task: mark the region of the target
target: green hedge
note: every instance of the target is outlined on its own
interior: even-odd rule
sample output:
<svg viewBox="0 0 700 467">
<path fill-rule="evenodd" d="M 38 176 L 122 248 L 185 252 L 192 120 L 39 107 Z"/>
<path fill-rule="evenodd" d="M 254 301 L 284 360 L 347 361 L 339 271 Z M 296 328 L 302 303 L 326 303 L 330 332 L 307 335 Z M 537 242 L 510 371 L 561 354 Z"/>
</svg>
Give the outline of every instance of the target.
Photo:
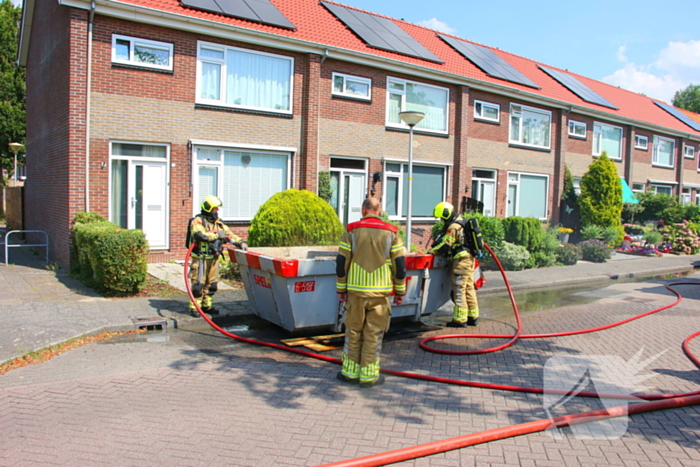
<svg viewBox="0 0 700 467">
<path fill-rule="evenodd" d="M 112 223 L 104 221 L 98 221 L 89 223 L 78 222 L 73 226 L 74 246 L 74 265 L 71 269 L 75 276 L 87 285 L 96 289 L 105 295 L 122 296 L 133 294 L 139 291 L 144 285 L 147 272 L 147 258 L 149 247 L 144 234 L 141 230 L 125 230 Z"/>
<path fill-rule="evenodd" d="M 531 254 L 541 250 L 544 237 L 544 233 L 542 224 L 538 219 L 528 217 L 526 218 L 514 216 L 503 219 L 503 224 L 505 237 L 505 241 L 517 245 L 524 246 Z"/>
</svg>

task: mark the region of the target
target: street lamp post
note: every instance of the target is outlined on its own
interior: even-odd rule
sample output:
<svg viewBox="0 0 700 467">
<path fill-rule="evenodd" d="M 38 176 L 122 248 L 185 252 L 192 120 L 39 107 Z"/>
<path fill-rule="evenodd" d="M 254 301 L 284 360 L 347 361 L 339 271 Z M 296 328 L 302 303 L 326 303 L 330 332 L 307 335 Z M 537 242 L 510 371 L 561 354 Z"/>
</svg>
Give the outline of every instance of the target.
<svg viewBox="0 0 700 467">
<path fill-rule="evenodd" d="M 411 252 L 411 229 L 412 207 L 412 203 L 413 161 L 413 127 L 423 119 L 425 115 L 423 112 L 413 111 L 404 111 L 399 113 L 401 120 L 409 126 L 409 161 L 408 166 L 409 170 L 408 179 L 408 194 L 407 213 L 406 232 L 407 250 L 410 255 Z"/>
<path fill-rule="evenodd" d="M 17 153 L 20 149 L 24 147 L 22 144 L 18 143 L 10 143 L 9 146 L 12 151 L 13 151 L 14 155 L 14 173 L 13 171 L 14 186 L 17 186 Z"/>
</svg>

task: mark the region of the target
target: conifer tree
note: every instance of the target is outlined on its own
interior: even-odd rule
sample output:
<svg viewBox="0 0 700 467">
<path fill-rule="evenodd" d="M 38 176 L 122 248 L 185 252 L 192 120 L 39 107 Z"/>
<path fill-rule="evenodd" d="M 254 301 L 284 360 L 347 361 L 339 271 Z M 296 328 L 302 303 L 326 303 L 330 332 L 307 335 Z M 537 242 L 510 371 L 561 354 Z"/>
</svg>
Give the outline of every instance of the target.
<svg viewBox="0 0 700 467">
<path fill-rule="evenodd" d="M 589 167 L 588 171 L 581 180 L 581 193 L 579 200 L 582 221 L 583 225 L 597 225 L 601 227 L 618 227 L 622 225 L 620 220 L 623 206 L 621 181 L 614 163 L 608 157 L 604 151 Z"/>
</svg>

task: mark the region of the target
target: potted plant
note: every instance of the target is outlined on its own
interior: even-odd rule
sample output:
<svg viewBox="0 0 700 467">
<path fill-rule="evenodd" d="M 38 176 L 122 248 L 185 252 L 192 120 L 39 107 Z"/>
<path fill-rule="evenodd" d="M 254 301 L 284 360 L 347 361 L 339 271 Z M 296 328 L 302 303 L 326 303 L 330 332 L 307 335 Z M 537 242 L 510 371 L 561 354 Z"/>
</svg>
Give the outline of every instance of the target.
<svg viewBox="0 0 700 467">
<path fill-rule="evenodd" d="M 558 237 L 560 242 L 563 243 L 568 243 L 570 234 L 573 233 L 573 229 L 561 226 L 558 226 L 556 230 L 557 230 Z"/>
</svg>

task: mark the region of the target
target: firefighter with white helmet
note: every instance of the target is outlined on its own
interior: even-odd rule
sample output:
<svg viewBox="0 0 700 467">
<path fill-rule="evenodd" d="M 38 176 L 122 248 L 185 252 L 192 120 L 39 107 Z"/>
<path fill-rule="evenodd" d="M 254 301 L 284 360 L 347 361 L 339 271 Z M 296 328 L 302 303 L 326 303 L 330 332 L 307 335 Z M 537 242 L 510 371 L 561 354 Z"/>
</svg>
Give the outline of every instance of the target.
<svg viewBox="0 0 700 467">
<path fill-rule="evenodd" d="M 479 310 L 474 281 L 475 257 L 465 244 L 464 219 L 455 212 L 453 205 L 447 202 L 441 202 L 435 206 L 434 216 L 444 221 L 443 233 L 439 236 L 430 252 L 445 255 L 452 260 L 452 297 L 454 305 L 452 321 L 447 324 L 448 327 L 457 327 L 476 326 L 478 322 Z"/>
<path fill-rule="evenodd" d="M 216 196 L 206 196 L 202 202 L 200 214 L 191 219 L 188 232 L 188 244 L 195 243 L 191 256 L 191 260 L 189 276 L 191 283 L 192 294 L 202 310 L 207 313 L 214 314 L 219 313 L 213 306 L 213 297 L 218 289 L 219 269 L 218 261 L 223 250 L 223 243 L 229 242 L 246 251 L 248 246 L 224 224 L 219 217 L 219 210 L 223 205 L 222 201 Z M 190 302 L 189 309 L 193 316 L 199 316 L 194 303 Z"/>
</svg>

